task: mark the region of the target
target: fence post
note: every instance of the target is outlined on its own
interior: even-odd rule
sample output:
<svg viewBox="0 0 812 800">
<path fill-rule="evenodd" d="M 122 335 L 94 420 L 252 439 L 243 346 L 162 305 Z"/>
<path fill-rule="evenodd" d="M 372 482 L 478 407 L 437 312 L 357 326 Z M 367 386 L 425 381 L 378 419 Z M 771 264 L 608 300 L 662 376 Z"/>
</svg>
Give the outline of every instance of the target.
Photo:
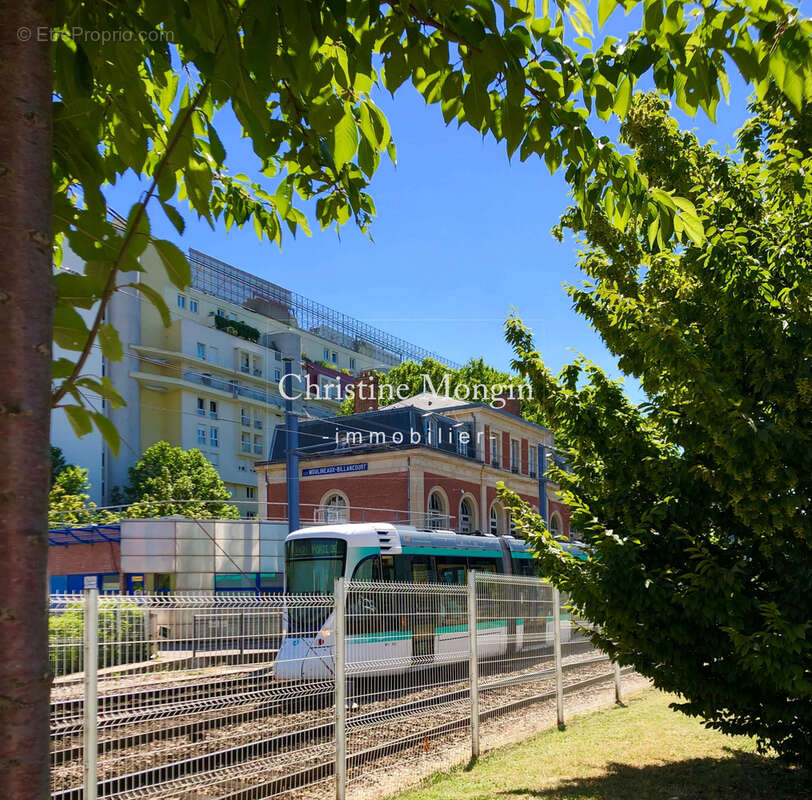
<svg viewBox="0 0 812 800">
<path fill-rule="evenodd" d="M 614 680 L 616 703 L 622 705 L 623 703 L 622 695 L 621 674 L 619 662 L 613 662 L 614 674 Z"/>
<path fill-rule="evenodd" d="M 475 574 L 469 570 L 467 587 L 468 591 L 467 600 L 469 643 L 469 672 L 471 709 L 472 759 L 478 759 L 480 752 L 479 721 L 479 680 L 478 657 L 477 620 L 477 600 Z"/>
<path fill-rule="evenodd" d="M 558 728 L 564 728 L 564 706 L 562 661 L 561 640 L 561 624 L 560 594 L 557 588 L 553 587 L 553 615 L 554 637 L 554 656 L 556 697 L 557 719 Z"/>
<path fill-rule="evenodd" d="M 98 736 L 97 728 L 98 698 L 98 600 L 97 576 L 85 576 L 84 583 L 84 612 L 83 665 L 84 682 L 83 723 L 83 759 L 84 763 L 83 794 L 84 800 L 97 800 L 97 778 Z"/>
<path fill-rule="evenodd" d="M 335 633 L 335 672 L 334 676 L 335 684 L 335 739 L 336 757 L 335 769 L 336 787 L 336 800 L 344 800 L 346 788 L 346 605 L 346 585 L 343 577 L 335 580 L 334 597 Z"/>
</svg>

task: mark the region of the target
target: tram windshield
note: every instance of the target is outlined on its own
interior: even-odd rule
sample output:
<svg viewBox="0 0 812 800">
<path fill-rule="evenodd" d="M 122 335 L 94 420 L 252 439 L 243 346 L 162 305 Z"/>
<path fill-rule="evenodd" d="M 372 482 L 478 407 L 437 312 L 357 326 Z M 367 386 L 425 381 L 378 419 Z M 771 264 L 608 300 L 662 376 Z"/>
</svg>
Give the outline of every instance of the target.
<svg viewBox="0 0 812 800">
<path fill-rule="evenodd" d="M 308 538 L 306 539 L 294 539 L 286 542 L 286 576 L 287 592 L 294 594 L 333 594 L 335 580 L 344 574 L 347 544 L 344 540 L 321 538 Z"/>
</svg>

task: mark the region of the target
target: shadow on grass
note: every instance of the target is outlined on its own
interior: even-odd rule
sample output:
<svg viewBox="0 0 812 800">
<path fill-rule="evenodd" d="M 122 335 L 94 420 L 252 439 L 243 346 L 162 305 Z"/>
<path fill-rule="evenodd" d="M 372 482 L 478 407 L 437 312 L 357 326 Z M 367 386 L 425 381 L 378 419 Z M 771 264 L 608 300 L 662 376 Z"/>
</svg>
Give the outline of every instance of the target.
<svg viewBox="0 0 812 800">
<path fill-rule="evenodd" d="M 551 789 L 518 788 L 496 793 L 501 796 L 515 795 L 557 800 L 666 800 L 807 800 L 812 799 L 812 774 L 807 770 L 784 768 L 774 760 L 761 757 L 755 754 L 725 748 L 729 755 L 721 758 L 699 758 L 663 764 L 638 767 L 611 762 L 606 765 L 607 775 L 566 780 Z"/>
</svg>

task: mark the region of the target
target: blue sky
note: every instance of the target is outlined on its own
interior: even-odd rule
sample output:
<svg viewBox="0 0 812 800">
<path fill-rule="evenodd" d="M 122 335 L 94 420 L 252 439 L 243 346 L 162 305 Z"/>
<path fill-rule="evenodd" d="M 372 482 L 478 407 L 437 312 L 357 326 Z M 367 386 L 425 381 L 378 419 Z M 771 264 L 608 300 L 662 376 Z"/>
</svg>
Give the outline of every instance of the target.
<svg viewBox="0 0 812 800">
<path fill-rule="evenodd" d="M 540 159 L 508 162 L 504 148 L 466 128 L 445 127 L 438 105 L 427 107 L 412 86 L 404 85 L 394 99 L 382 92 L 375 98 L 388 116 L 398 149 L 397 168 L 384 158 L 370 188 L 378 211 L 371 231 L 373 242 L 348 223 L 338 237 L 332 229 L 321 232 L 314 224 L 312 238 L 285 236 L 282 250 L 265 241 L 260 244 L 251 226 L 226 232 L 221 225 L 214 231 L 185 211 L 187 227 L 182 238 L 154 211 L 152 233 L 176 241 L 184 250 L 193 247 L 459 362 L 477 357 L 506 370 L 512 354 L 503 337 L 503 321 L 514 307 L 533 331 L 546 363 L 556 371 L 580 352 L 618 378 L 616 362 L 584 318 L 575 313 L 562 285 L 582 279 L 576 267 L 577 243 L 556 241 L 549 232 L 568 203 L 567 187 L 561 175 L 551 175 Z M 732 75 L 730 103 L 719 106 L 716 126 L 701 114 L 694 119 L 680 118 L 705 141 L 715 140 L 721 149 L 735 145 L 734 133 L 746 117 L 748 87 Z M 228 153 L 230 170 L 258 177 L 258 163 L 229 113 L 217 124 Z M 130 179 L 110 189 L 112 207 L 125 214 L 144 188 Z M 609 21 L 609 32 L 621 38 L 634 22 L 617 14 Z M 626 390 L 635 401 L 644 399 L 635 381 L 629 379 Z"/>
</svg>

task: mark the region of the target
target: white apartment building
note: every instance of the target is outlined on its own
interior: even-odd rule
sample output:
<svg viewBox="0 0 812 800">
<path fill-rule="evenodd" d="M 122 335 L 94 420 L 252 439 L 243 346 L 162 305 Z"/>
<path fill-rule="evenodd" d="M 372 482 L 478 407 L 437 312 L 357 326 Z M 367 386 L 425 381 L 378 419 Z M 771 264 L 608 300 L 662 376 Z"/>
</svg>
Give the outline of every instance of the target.
<svg viewBox="0 0 812 800">
<path fill-rule="evenodd" d="M 165 328 L 156 309 L 133 288 L 116 293 L 106 319 L 118 329 L 124 348 L 123 362 L 108 362 L 96 348 L 86 371 L 108 376 L 128 404 L 115 412 L 97 398 L 89 398 L 115 423 L 123 439 L 118 458 L 113 456 L 96 431 L 78 440 L 61 411 L 52 416 L 52 443 L 62 448 L 68 461 L 89 468 L 93 500 L 100 505 L 109 505 L 117 487 L 127 484 L 127 470 L 147 447 L 161 439 L 185 449 L 199 448 L 216 467 L 244 516 L 254 516 L 259 501 L 253 463 L 268 459 L 274 427 L 284 419 L 284 400 L 278 388 L 287 360 L 305 381 L 309 362 L 321 362 L 319 381 L 323 381 L 325 366 L 344 382 L 338 371 L 356 376 L 365 369 L 386 369 L 404 360 L 438 356 L 295 293 L 194 250 L 188 252 L 193 274 L 191 285 L 180 292 L 169 281 L 156 250 L 149 245 L 140 260 L 145 272 L 130 274 L 131 281 L 143 281 L 161 293 L 171 312 L 171 325 Z M 329 417 L 337 413 L 336 401 L 313 398 L 297 402 L 296 411 L 303 418 Z M 82 265 L 73 254 L 65 252 L 64 266 L 82 272 Z"/>
</svg>

